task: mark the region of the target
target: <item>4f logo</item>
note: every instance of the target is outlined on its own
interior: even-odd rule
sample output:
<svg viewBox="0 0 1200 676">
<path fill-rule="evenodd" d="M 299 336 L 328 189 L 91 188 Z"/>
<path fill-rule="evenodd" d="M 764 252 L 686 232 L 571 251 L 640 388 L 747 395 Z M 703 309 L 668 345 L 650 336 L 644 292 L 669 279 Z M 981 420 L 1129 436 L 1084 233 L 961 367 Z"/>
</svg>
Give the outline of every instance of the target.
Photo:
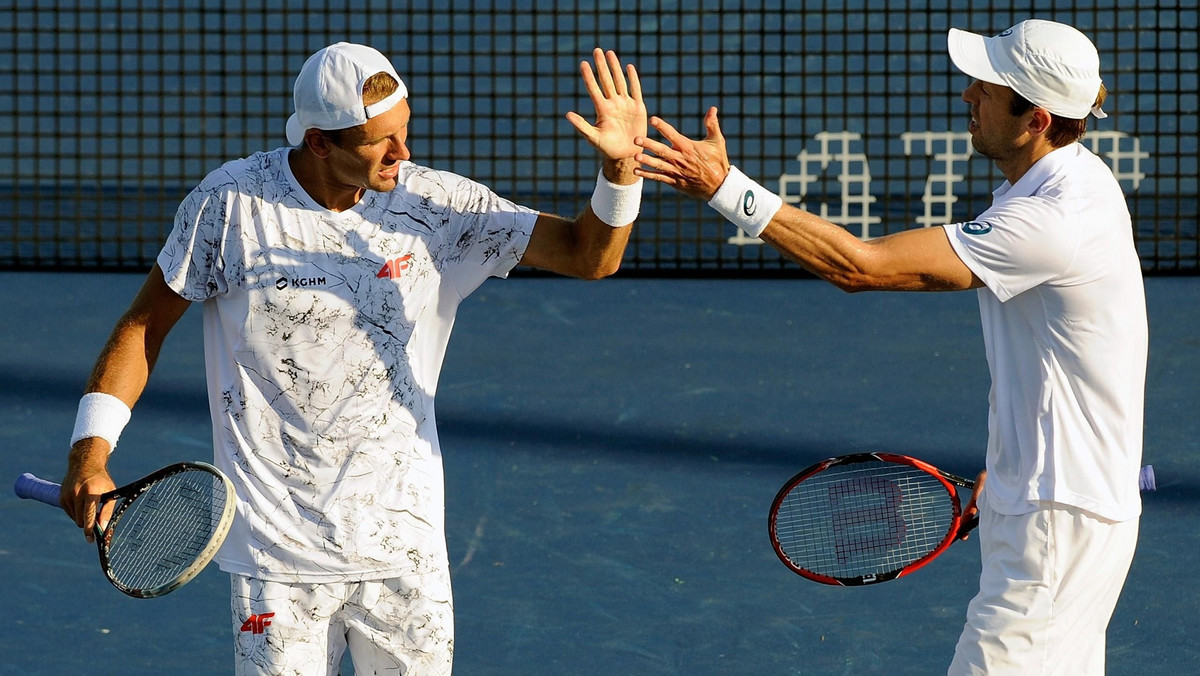
<svg viewBox="0 0 1200 676">
<path fill-rule="evenodd" d="M 387 261 L 377 274 L 377 278 L 399 279 L 402 275 L 403 271 L 412 266 L 413 254 L 408 254 L 401 257 Z"/>
<path fill-rule="evenodd" d="M 271 625 L 271 619 L 276 613 L 263 613 L 261 614 L 251 615 L 248 619 L 243 622 L 240 631 L 244 632 L 248 631 L 256 635 L 264 633 L 266 627 Z"/>
</svg>

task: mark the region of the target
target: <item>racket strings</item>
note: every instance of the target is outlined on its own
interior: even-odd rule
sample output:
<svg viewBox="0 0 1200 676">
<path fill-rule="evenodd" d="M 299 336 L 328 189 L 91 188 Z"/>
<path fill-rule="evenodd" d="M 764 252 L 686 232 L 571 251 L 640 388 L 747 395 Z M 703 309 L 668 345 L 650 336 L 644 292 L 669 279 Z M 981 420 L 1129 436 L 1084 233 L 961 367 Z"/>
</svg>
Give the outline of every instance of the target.
<svg viewBox="0 0 1200 676">
<path fill-rule="evenodd" d="M 202 471 L 186 471 L 160 479 L 132 501 L 112 528 L 107 557 L 112 579 L 130 589 L 149 590 L 170 584 L 187 571 L 205 551 L 219 528 L 226 499 L 226 488 L 221 477 Z"/>
<path fill-rule="evenodd" d="M 811 572 L 832 577 L 854 577 L 874 575 L 895 571 L 920 559 L 938 547 L 946 538 L 954 518 L 954 504 L 944 484 L 932 475 L 911 466 L 872 461 L 832 467 L 797 483 L 782 500 L 776 520 L 776 535 L 782 551 L 792 563 Z"/>
</svg>

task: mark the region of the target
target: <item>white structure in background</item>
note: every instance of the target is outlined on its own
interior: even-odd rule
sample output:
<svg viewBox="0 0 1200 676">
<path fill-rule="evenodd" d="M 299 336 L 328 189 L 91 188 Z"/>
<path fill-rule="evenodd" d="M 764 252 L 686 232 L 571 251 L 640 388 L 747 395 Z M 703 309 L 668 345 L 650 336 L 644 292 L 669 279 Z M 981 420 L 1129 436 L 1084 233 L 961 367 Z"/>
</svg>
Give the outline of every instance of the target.
<svg viewBox="0 0 1200 676">
<path fill-rule="evenodd" d="M 800 163 L 800 172 L 796 174 L 784 174 L 779 177 L 779 188 L 777 193 L 785 203 L 793 204 L 802 209 L 808 210 L 803 201 L 810 185 L 818 180 L 831 163 L 836 162 L 840 168 L 838 179 L 841 189 L 840 212 L 829 214 L 829 204 L 822 203 L 817 213 L 820 217 L 848 228 L 857 227 L 863 239 L 870 239 L 869 225 L 880 222 L 879 218 L 870 215 L 870 204 L 876 200 L 870 191 L 871 178 L 867 157 L 863 152 L 850 152 L 851 143 L 862 139 L 859 133 L 844 132 L 820 132 L 813 137 L 819 142 L 820 150 L 815 154 L 803 149 L 797 157 Z M 739 231 L 727 242 L 740 245 L 762 243 L 759 239 L 750 237 Z"/>
<path fill-rule="evenodd" d="M 780 174 L 777 194 L 786 202 L 809 211 L 804 202 L 810 187 L 835 162 L 839 168 L 838 181 L 841 187 L 840 212 L 830 214 L 828 204 L 822 203 L 816 213 L 822 218 L 841 225 L 865 240 L 871 239 L 870 226 L 881 221 L 871 214 L 870 205 L 876 201 L 870 190 L 871 177 L 867 155 L 851 151 L 852 144 L 861 141 L 860 133 L 844 132 L 819 132 L 813 137 L 819 144 L 819 151 L 814 153 L 804 150 L 796 158 L 800 164 L 799 174 Z M 901 133 L 905 157 L 920 153 L 932 159 L 922 197 L 923 213 L 914 220 L 922 228 L 951 222 L 953 205 L 958 201 L 953 187 L 965 178 L 963 165 L 973 154 L 969 132 L 933 131 Z M 1106 160 L 1118 180 L 1130 190 L 1136 190 L 1146 175 L 1142 170 L 1142 163 L 1150 154 L 1141 150 L 1139 139 L 1120 131 L 1088 131 L 1082 142 L 1092 151 Z M 726 242 L 739 245 L 762 244 L 761 240 L 738 232 Z"/>
</svg>

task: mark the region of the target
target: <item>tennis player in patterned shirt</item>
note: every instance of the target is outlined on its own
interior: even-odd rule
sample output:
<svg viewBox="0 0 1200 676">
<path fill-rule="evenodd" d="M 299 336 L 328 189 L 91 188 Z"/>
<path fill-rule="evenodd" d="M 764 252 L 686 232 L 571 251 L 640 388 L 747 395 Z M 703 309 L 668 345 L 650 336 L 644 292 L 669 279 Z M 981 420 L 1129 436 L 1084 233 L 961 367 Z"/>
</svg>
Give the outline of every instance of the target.
<svg viewBox="0 0 1200 676">
<path fill-rule="evenodd" d="M 978 510 L 983 571 L 948 673 L 1029 676 L 1040 674 L 1099 675 L 1105 671 L 1105 634 L 1135 551 L 1141 505 L 1139 491 L 1147 344 L 1145 297 L 1129 212 L 1120 187 L 1107 165 L 1079 143 L 1089 115 L 1105 118 L 1098 54 L 1090 40 L 1073 26 L 1029 19 L 991 38 L 956 30 L 949 31 L 949 54 L 958 68 L 975 79 L 961 95 L 971 114 L 968 128 L 975 151 L 992 160 L 1006 180 L 995 192 L 992 206 L 970 222 L 906 231 L 863 242 L 839 226 L 791 206 L 731 166 L 714 107 L 705 118 L 707 137 L 696 143 L 656 117 L 650 121 L 668 143 L 644 139 L 640 174 L 705 200 L 741 230 L 770 244 L 816 275 L 847 290 L 977 290 L 991 380 L 987 462 L 968 512 Z"/>
<path fill-rule="evenodd" d="M 138 296 L 118 323 L 95 366 L 79 411 L 63 492 L 63 508 L 89 534 L 98 496 L 115 486 L 105 466 L 171 328 L 192 302 L 202 302 L 207 377 L 217 465 L 237 486 L 238 518 L 216 561 L 231 574 L 236 674 L 336 674 L 345 649 L 361 674 L 450 674 L 453 654 L 452 602 L 444 528 L 443 474 L 433 407 L 438 378 L 458 304 L 489 277 L 505 277 L 518 263 L 580 278 L 597 279 L 617 271 L 640 204 L 641 179 L 634 175 L 635 139 L 647 132 L 647 115 L 636 70 L 598 48 L 580 71 L 595 108 L 595 124 L 572 112 L 566 117 L 599 152 L 603 163 L 590 204 L 574 221 L 520 206 L 469 179 L 412 163 L 407 141 L 411 114 L 406 86 L 387 58 L 368 46 L 338 42 L 309 57 L 294 84 L 295 113 L 286 124 L 289 145 L 228 163 L 208 175 L 180 204 L 172 232 Z"/>
</svg>

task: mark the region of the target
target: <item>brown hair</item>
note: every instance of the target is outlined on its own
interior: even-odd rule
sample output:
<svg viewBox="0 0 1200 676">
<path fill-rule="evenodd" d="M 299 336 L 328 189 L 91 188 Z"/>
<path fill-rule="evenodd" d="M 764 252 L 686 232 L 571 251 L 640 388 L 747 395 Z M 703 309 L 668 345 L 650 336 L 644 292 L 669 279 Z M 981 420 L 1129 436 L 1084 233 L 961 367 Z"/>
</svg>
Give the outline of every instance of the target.
<svg viewBox="0 0 1200 676">
<path fill-rule="evenodd" d="M 1080 140 L 1085 135 L 1087 124 L 1087 118 L 1077 119 L 1067 118 L 1051 113 L 1052 120 L 1046 135 L 1053 148 L 1060 148 Z M 1020 116 L 1034 108 L 1034 104 L 1014 91 L 1010 113 L 1015 116 Z M 1102 83 L 1093 107 L 1101 107 L 1107 98 L 1107 89 Z"/>
<path fill-rule="evenodd" d="M 399 87 L 399 83 L 388 74 L 383 71 L 372 76 L 365 81 L 363 85 L 363 104 L 368 106 L 383 100 L 395 92 Z"/>
</svg>

